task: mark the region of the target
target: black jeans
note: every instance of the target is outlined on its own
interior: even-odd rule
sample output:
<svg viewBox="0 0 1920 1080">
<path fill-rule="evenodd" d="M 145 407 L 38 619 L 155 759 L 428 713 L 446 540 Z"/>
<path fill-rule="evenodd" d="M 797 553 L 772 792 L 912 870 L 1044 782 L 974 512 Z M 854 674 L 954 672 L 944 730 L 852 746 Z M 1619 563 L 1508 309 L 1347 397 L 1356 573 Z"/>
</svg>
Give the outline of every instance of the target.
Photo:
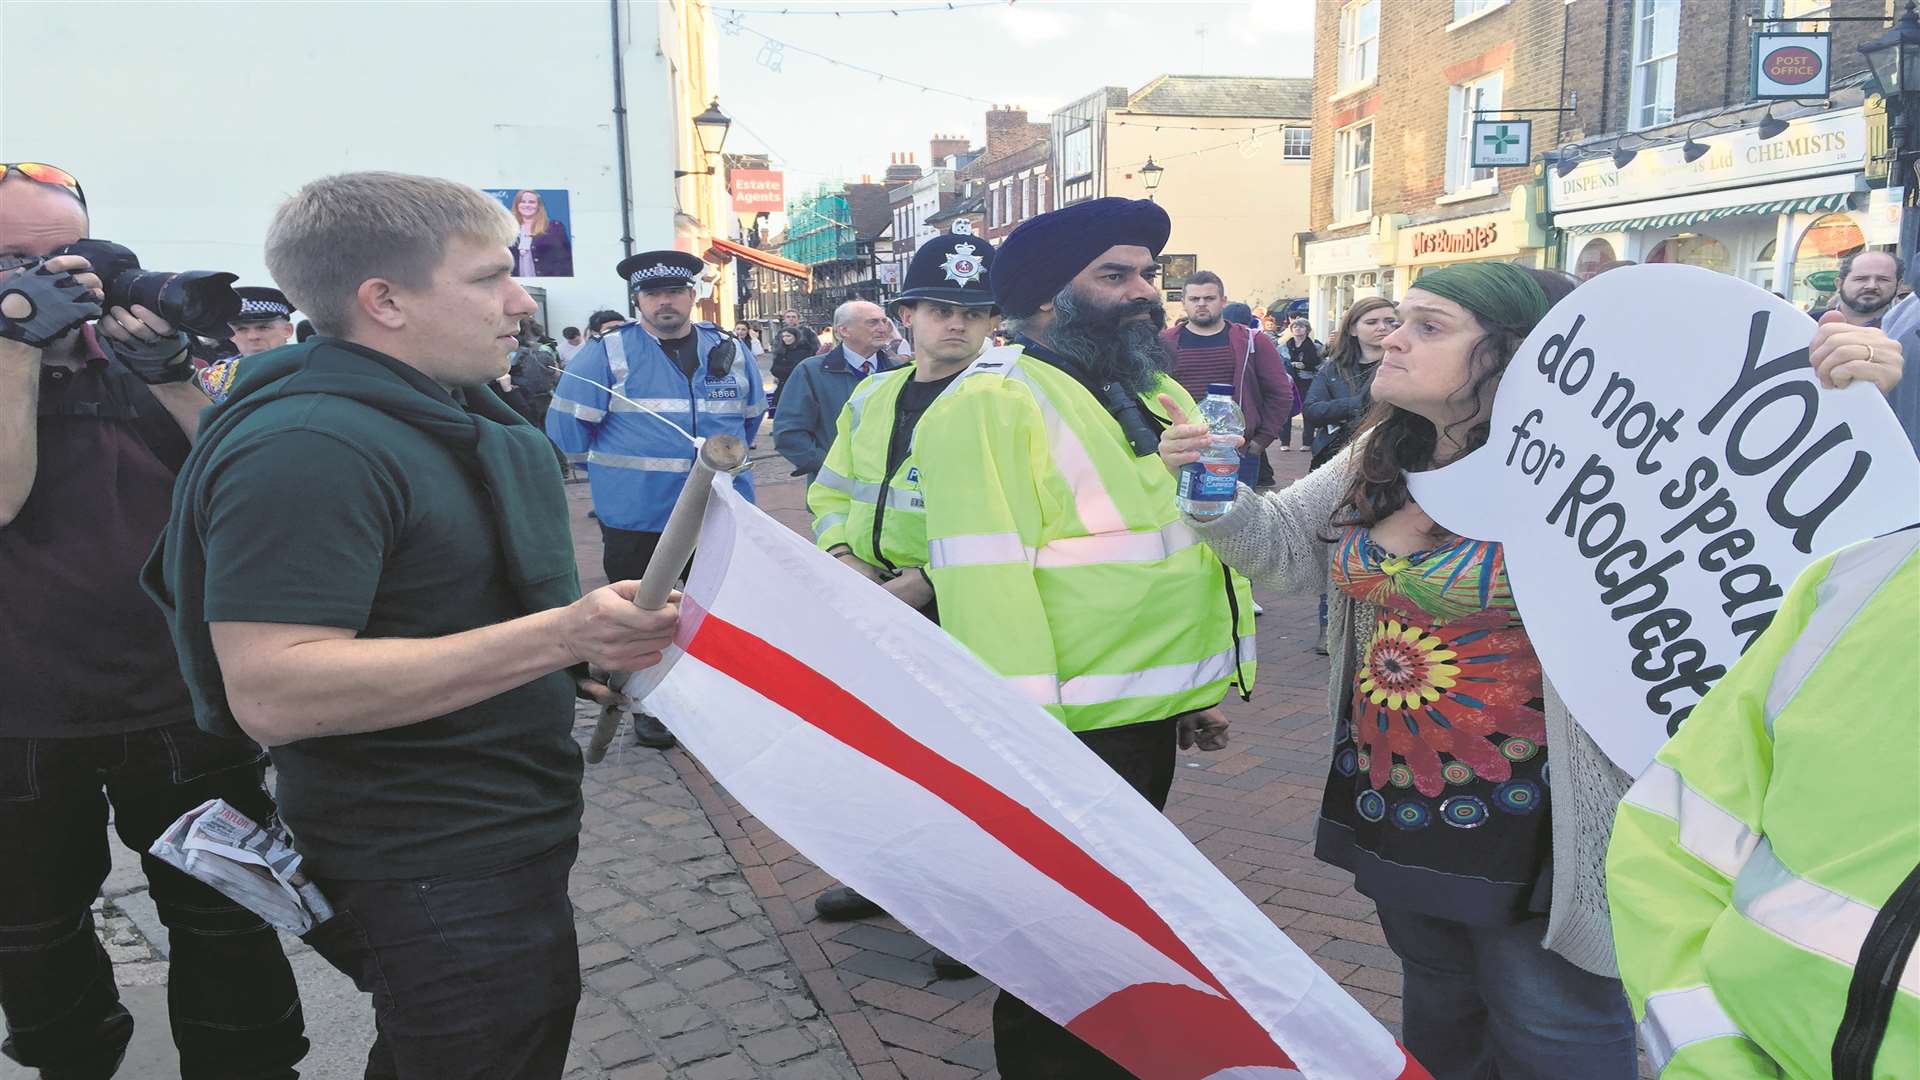
<svg viewBox="0 0 1920 1080">
<path fill-rule="evenodd" d="M 5 1055 L 51 1079 L 111 1077 L 133 1033 L 133 1019 L 121 1004 L 109 959 L 98 942 L 90 907 L 111 867 L 106 825 L 111 802 L 114 829 L 129 848 L 138 851 L 159 917 L 169 930 L 169 1020 L 184 1079 L 291 1078 L 309 1047 L 294 977 L 274 931 L 254 914 L 145 852 L 180 815 L 219 797 L 262 824 L 272 821 L 275 808 L 263 785 L 264 756 L 251 742 L 207 735 L 187 722 L 128 734 L 59 738 L 0 738 L 0 861 L 7 877 L 0 889 L 0 1000 L 8 1025 Z"/>
<path fill-rule="evenodd" d="M 992 1022 L 998 1070 L 1003 1080 L 1131 1080 L 1132 1074 L 1058 1024 L 1005 991 L 999 991 L 994 1004 Z M 1177 747 L 1176 719 L 1170 719 L 1084 733 L 1079 738 L 1158 810 L 1165 808 L 1176 769 Z"/>
<path fill-rule="evenodd" d="M 477 872 L 411 880 L 318 880 L 336 914 L 305 937 L 319 954 L 372 996 L 377 1034 L 364 1069 L 367 1080 L 556 1080 L 562 1073 L 581 989 L 574 920 L 566 882 L 578 850 L 577 840 L 570 840 L 530 859 Z"/>
<path fill-rule="evenodd" d="M 661 538 L 662 533 L 634 531 L 612 528 L 602 524 L 601 529 L 603 540 L 603 570 L 609 582 L 641 579 Z M 690 572 L 692 562 L 691 555 L 679 574 L 682 582 Z"/>
</svg>

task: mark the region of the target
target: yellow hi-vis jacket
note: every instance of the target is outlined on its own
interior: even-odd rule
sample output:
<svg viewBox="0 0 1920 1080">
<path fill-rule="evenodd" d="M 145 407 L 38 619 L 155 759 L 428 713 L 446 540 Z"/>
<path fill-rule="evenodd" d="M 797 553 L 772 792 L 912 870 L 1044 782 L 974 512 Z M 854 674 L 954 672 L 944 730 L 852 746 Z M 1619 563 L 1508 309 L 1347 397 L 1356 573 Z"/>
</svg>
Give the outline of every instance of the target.
<svg viewBox="0 0 1920 1080">
<path fill-rule="evenodd" d="M 1770 626 L 1691 714 L 1621 803 L 1607 858 L 1607 889 L 1621 974 L 1653 1060 L 1665 1078 L 1920 1077 L 1920 964 L 1891 960 L 1886 922 L 1913 925 L 1918 879 L 1904 885 L 1920 858 L 1920 528 L 1848 547 L 1808 568 L 1788 593 Z M 1872 999 L 1892 1010 L 1875 1058 Z"/>
<path fill-rule="evenodd" d="M 824 463 L 807 494 L 817 545 L 827 551 L 845 543 L 862 562 L 896 570 L 927 565 L 927 548 L 924 504 L 912 442 L 907 456 L 890 475 L 886 468 L 900 395 L 915 373 L 911 366 L 869 376 L 858 384 L 838 417 L 835 437 Z M 957 378 L 942 395 L 958 385 Z"/>
<path fill-rule="evenodd" d="M 1219 703 L 1233 684 L 1250 691 L 1254 674 L 1253 605 L 1247 580 L 1230 572 L 1182 521 L 1174 502 L 1175 483 L 1156 455 L 1137 456 L 1109 410 L 1069 374 L 1012 346 L 986 351 L 927 411 L 917 426 L 914 453 L 925 503 L 929 573 L 944 628 L 994 670 L 1076 732 L 1157 720 Z M 1191 398 L 1164 375 L 1153 393 L 1167 393 L 1191 410 Z"/>
</svg>

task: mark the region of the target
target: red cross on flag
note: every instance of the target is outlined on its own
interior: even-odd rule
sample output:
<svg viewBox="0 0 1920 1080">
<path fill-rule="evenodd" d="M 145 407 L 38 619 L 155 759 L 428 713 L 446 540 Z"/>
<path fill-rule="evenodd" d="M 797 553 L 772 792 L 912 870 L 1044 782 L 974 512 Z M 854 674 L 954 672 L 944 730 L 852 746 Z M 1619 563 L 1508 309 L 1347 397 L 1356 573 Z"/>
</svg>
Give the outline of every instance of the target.
<svg viewBox="0 0 1920 1080">
<path fill-rule="evenodd" d="M 1060 724 L 1001 681 L 924 617 L 851 572 L 742 499 L 723 475 L 713 486 L 685 599 L 680 638 L 663 663 L 631 686 L 742 805 L 819 866 L 877 903 L 923 938 L 1063 1025 L 1144 1080 L 1301 1077 L 1346 1080 L 1429 1080 L 1386 1030 L 1279 930 L 1170 823 Z"/>
</svg>

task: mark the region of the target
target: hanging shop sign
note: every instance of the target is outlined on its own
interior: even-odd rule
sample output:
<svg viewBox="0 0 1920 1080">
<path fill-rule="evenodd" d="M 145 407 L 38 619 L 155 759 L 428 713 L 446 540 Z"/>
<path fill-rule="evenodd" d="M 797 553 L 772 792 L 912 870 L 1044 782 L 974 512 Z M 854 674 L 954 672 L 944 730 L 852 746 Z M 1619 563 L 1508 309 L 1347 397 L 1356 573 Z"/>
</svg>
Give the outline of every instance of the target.
<svg viewBox="0 0 1920 1080">
<path fill-rule="evenodd" d="M 1531 161 L 1531 120 L 1486 120 L 1474 119 L 1472 126 L 1472 137 L 1470 151 L 1470 166 L 1474 169 L 1525 166 Z"/>
<path fill-rule="evenodd" d="M 1777 100 L 1827 97 L 1831 82 L 1830 62 L 1831 36 L 1827 33 L 1763 31 L 1753 34 L 1750 93 L 1756 100 Z"/>
</svg>

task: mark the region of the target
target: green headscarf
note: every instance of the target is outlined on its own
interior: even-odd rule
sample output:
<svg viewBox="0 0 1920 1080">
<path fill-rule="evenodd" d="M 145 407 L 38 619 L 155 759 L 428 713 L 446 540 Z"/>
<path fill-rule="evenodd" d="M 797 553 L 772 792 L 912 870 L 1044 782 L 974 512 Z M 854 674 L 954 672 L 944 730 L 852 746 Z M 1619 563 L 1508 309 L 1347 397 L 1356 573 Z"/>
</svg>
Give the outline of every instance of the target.
<svg viewBox="0 0 1920 1080">
<path fill-rule="evenodd" d="M 1542 319 L 1551 306 L 1545 293 L 1530 273 L 1514 264 L 1499 262 L 1480 262 L 1454 265 L 1431 270 L 1418 277 L 1410 286 L 1452 300 L 1477 316 L 1482 322 L 1507 329 L 1524 336 Z"/>
</svg>

